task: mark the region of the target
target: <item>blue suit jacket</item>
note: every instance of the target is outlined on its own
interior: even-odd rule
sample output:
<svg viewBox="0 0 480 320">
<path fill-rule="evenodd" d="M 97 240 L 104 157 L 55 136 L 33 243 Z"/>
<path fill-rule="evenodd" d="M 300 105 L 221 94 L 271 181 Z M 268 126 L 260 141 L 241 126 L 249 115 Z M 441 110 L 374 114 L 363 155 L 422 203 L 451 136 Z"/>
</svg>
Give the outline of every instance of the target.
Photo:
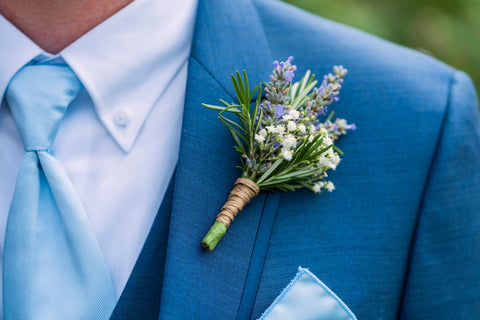
<svg viewBox="0 0 480 320">
<path fill-rule="evenodd" d="M 171 214 L 168 237 L 157 272 L 163 274 L 160 297 L 158 302 L 160 319 L 246 319 L 258 317 L 289 282 L 299 266 L 308 268 L 342 299 L 360 319 L 474 319 L 480 316 L 480 134 L 476 94 L 468 76 L 428 56 L 384 41 L 353 29 L 317 17 L 281 3 L 268 0 L 228 0 L 216 1 L 200 0 L 189 71 L 180 156 L 172 192 Z M 237 70 L 246 69 L 253 83 L 263 82 L 271 72 L 273 59 L 285 59 L 291 55 L 295 56 L 299 76 L 309 67 L 317 75 L 328 73 L 334 64 L 343 64 L 349 71 L 339 101 L 334 108 L 339 116 L 357 124 L 357 130 L 341 139 L 340 147 L 345 153 L 344 160 L 331 176 L 337 187 L 336 191 L 318 196 L 309 191 L 261 193 L 239 215 L 215 250 L 208 253 L 201 249 L 200 241 L 211 225 L 240 172 L 236 168 L 238 157 L 229 133 L 216 118 L 216 113 L 200 106 L 202 102 L 214 104 L 221 98 L 233 101 L 234 93 L 228 74 Z M 143 271 L 143 278 L 154 277 L 150 271 Z M 153 320 L 159 316 L 156 310 L 150 314 Z"/>
</svg>

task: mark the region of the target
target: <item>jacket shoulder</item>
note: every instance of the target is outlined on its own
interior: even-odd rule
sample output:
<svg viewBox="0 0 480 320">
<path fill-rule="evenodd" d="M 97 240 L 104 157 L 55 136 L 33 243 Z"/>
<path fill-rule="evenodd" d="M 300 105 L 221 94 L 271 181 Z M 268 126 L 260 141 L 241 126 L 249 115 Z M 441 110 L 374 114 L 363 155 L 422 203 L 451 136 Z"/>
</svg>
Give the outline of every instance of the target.
<svg viewBox="0 0 480 320">
<path fill-rule="evenodd" d="M 379 91 L 391 95 L 407 89 L 413 97 L 429 96 L 433 92 L 438 93 L 443 103 L 436 101 L 436 107 L 444 107 L 448 96 L 449 88 L 457 70 L 424 53 L 398 45 L 361 31 L 317 16 L 282 2 L 269 0 L 257 0 L 255 4 L 274 58 L 281 60 L 293 55 L 301 75 L 308 68 L 319 74 L 330 72 L 332 65 L 343 64 L 349 71 L 348 81 L 353 81 L 369 90 Z M 376 87 L 371 87 L 374 82 Z"/>
</svg>

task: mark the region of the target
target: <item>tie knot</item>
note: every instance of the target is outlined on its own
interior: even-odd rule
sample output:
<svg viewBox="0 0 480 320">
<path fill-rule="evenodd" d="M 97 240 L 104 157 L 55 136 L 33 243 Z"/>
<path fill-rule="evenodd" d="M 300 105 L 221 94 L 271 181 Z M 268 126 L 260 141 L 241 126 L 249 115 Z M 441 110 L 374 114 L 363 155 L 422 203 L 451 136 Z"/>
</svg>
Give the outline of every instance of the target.
<svg viewBox="0 0 480 320">
<path fill-rule="evenodd" d="M 8 86 L 6 92 L 5 97 L 9 105 L 25 147 L 25 151 L 42 150 L 50 148 L 58 130 L 60 122 L 64 115 L 69 104 L 77 95 L 82 88 L 82 84 L 71 69 L 66 65 L 30 65 L 24 67 L 13 77 Z"/>
</svg>

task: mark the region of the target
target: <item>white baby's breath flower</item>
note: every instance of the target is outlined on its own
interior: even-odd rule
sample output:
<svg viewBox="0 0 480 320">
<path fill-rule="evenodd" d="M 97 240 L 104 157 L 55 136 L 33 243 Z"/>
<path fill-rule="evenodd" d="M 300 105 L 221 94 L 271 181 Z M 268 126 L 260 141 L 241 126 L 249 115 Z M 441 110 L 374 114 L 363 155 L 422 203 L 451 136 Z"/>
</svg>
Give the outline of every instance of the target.
<svg viewBox="0 0 480 320">
<path fill-rule="evenodd" d="M 274 133 L 276 132 L 275 127 L 274 125 L 270 125 L 266 127 L 266 131 L 267 130 L 269 131 L 267 132 Z"/>
<path fill-rule="evenodd" d="M 341 160 L 341 159 L 337 153 L 334 153 L 330 158 L 331 165 L 330 166 L 334 171 L 340 162 Z"/>
<path fill-rule="evenodd" d="M 289 113 L 289 114 L 292 118 L 293 119 L 298 119 L 300 114 L 299 111 L 295 110 L 291 110 Z"/>
<path fill-rule="evenodd" d="M 315 183 L 312 188 L 312 192 L 313 191 L 316 193 L 321 193 L 321 190 L 324 186 L 324 182 L 320 181 L 320 182 Z"/>
<path fill-rule="evenodd" d="M 334 152 L 333 148 L 329 148 L 324 154 L 324 156 L 328 158 L 329 162 L 330 160 L 335 154 L 335 150 Z"/>
<path fill-rule="evenodd" d="M 287 127 L 288 131 L 295 131 L 297 127 L 297 126 L 293 121 L 289 121 L 287 124 Z"/>
<path fill-rule="evenodd" d="M 304 124 L 299 124 L 298 127 L 297 127 L 300 133 L 306 133 L 306 128 Z"/>
<path fill-rule="evenodd" d="M 289 113 L 288 115 L 284 115 L 283 118 L 284 121 L 292 120 L 293 118 Z"/>
<path fill-rule="evenodd" d="M 281 141 L 282 146 L 285 148 L 290 149 L 296 146 L 297 141 L 295 137 L 293 135 L 289 134 L 287 135 L 285 135 Z"/>
<path fill-rule="evenodd" d="M 321 168 L 326 169 L 331 168 L 331 162 L 329 158 L 325 157 L 325 155 L 321 155 L 318 159 L 317 166 Z"/>
<path fill-rule="evenodd" d="M 267 131 L 265 129 L 261 129 L 258 134 L 264 137 L 268 136 L 267 135 Z"/>
<path fill-rule="evenodd" d="M 315 126 L 314 125 L 310 125 L 308 129 L 309 129 L 309 132 L 315 132 L 316 130 Z"/>
<path fill-rule="evenodd" d="M 281 135 L 285 133 L 285 127 L 282 125 L 278 125 L 276 126 L 275 127 L 275 133 L 279 133 L 277 134 Z"/>
<path fill-rule="evenodd" d="M 326 183 L 326 187 L 325 188 L 330 192 L 332 192 L 335 188 L 334 184 L 330 181 Z"/>
<path fill-rule="evenodd" d="M 284 148 L 283 147 L 281 151 L 281 155 L 285 160 L 289 161 L 292 160 L 292 156 L 293 156 L 292 152 L 288 149 Z"/>
<path fill-rule="evenodd" d="M 255 134 L 255 139 L 257 142 L 258 143 L 263 143 L 265 140 L 265 136 L 264 136 L 260 134 Z"/>
<path fill-rule="evenodd" d="M 312 143 L 311 142 L 313 141 L 314 137 L 313 135 L 309 135 L 308 138 L 308 142 Z"/>
<path fill-rule="evenodd" d="M 326 136 L 323 141 L 323 143 L 325 146 L 329 146 L 333 144 L 333 142 L 331 138 L 327 136 Z"/>
</svg>

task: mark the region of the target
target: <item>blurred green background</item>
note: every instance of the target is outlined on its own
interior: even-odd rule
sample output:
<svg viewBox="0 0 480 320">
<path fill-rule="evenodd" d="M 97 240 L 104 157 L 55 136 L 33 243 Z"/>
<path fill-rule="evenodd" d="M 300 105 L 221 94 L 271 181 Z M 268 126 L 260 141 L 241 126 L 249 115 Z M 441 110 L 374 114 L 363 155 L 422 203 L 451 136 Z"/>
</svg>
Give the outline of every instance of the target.
<svg viewBox="0 0 480 320">
<path fill-rule="evenodd" d="M 333 0 L 284 0 L 287 2 L 326 18 L 355 27 L 397 43 L 426 52 L 458 69 L 465 71 L 472 77 L 478 93 L 480 88 L 480 0 Z"/>
</svg>

